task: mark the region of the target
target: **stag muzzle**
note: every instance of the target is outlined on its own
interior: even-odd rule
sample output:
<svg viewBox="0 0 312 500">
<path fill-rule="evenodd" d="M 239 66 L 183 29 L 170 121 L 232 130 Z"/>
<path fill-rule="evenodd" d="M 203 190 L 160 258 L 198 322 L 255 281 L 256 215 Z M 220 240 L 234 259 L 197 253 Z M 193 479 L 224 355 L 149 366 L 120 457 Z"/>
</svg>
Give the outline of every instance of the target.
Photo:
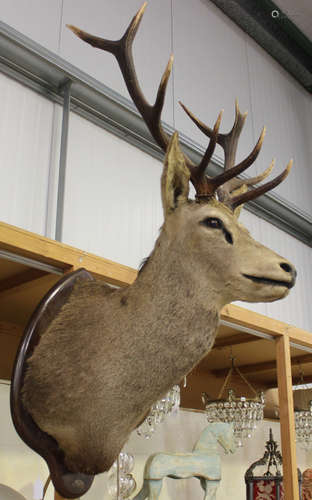
<svg viewBox="0 0 312 500">
<path fill-rule="evenodd" d="M 295 285 L 297 276 L 297 272 L 295 268 L 292 264 L 287 261 L 280 263 L 280 267 L 287 273 L 287 276 L 290 276 L 291 280 L 288 287 L 289 289 L 293 287 Z"/>
<path fill-rule="evenodd" d="M 290 290 L 295 284 L 296 280 L 297 272 L 295 268 L 292 264 L 287 261 L 284 261 L 277 264 L 279 267 L 278 272 L 274 272 L 273 275 L 270 273 L 265 273 L 262 275 L 257 275 L 244 273 L 243 276 L 256 283 L 264 285 L 268 285 L 281 287 L 285 287 Z M 283 272 L 281 273 L 280 268 Z"/>
<path fill-rule="evenodd" d="M 246 240 L 240 244 L 246 248 L 243 257 L 244 261 L 241 269 L 243 277 L 251 284 L 244 289 L 244 300 L 251 302 L 257 301 L 269 302 L 281 299 L 287 296 L 291 288 L 295 285 L 297 273 L 293 264 L 278 254 L 267 247 L 261 245 L 248 237 L 249 245 Z"/>
</svg>

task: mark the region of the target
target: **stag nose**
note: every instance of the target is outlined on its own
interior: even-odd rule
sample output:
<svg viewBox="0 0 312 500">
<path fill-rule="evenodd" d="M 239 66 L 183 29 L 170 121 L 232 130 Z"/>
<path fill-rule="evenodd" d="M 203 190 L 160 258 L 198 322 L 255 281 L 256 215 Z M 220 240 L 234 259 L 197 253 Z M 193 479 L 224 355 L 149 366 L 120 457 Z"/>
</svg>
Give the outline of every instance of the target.
<svg viewBox="0 0 312 500">
<path fill-rule="evenodd" d="M 284 262 L 280 263 L 280 267 L 287 273 L 290 274 L 292 280 L 291 282 L 291 286 L 294 286 L 296 280 L 297 272 L 294 266 L 292 265 L 288 262 Z"/>
</svg>

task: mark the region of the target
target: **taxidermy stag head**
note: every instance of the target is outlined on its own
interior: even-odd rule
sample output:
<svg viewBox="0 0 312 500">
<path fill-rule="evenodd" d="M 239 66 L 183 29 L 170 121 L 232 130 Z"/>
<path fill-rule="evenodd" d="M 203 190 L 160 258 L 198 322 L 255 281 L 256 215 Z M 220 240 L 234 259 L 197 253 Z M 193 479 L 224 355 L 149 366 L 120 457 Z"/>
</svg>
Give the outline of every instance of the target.
<svg viewBox="0 0 312 500">
<path fill-rule="evenodd" d="M 156 142 L 166 153 L 161 183 L 164 223 L 153 251 L 132 285 L 122 289 L 113 289 L 102 282 L 94 280 L 76 284 L 68 300 L 46 330 L 29 361 L 23 391 L 24 405 L 38 426 L 56 440 L 64 455 L 66 465 L 70 471 L 95 474 L 109 469 L 133 430 L 142 422 L 153 403 L 184 377 L 210 351 L 215 338 L 221 308 L 232 301 L 269 302 L 285 297 L 295 282 L 296 270 L 288 261 L 254 240 L 238 220 L 239 210 L 243 203 L 253 199 L 277 186 L 289 173 L 291 162 L 279 176 L 257 188 L 252 187 L 270 173 L 272 166 L 260 176 L 246 180 L 236 178 L 255 161 L 262 145 L 264 130 L 250 156 L 235 165 L 237 144 L 246 117 L 236 105 L 235 123 L 229 134 L 219 133 L 221 113 L 212 129 L 205 125 L 183 106 L 188 115 L 210 140 L 206 152 L 197 166 L 180 150 L 177 132 L 170 139 L 162 127 L 160 117 L 172 63 L 171 57 L 160 84 L 155 103 L 152 107 L 142 95 L 134 67 L 131 47 L 145 8 L 145 3 L 130 24 L 124 36 L 117 42 L 95 37 L 70 25 L 71 30 L 83 40 L 96 47 L 110 52 L 116 57 L 132 98 Z M 208 177 L 205 172 L 217 143 L 224 149 L 224 171 L 215 177 Z M 188 198 L 190 181 L 196 189 L 195 201 Z"/>
</svg>

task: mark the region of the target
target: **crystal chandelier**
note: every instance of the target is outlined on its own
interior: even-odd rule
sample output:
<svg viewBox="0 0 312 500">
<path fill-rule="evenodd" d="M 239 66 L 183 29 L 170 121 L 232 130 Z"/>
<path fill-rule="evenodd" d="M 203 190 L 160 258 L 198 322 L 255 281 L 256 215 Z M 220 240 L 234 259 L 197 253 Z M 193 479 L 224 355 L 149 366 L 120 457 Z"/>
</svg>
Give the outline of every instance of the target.
<svg viewBox="0 0 312 500">
<path fill-rule="evenodd" d="M 296 442 L 305 450 L 311 449 L 312 445 L 312 403 L 311 399 L 312 395 L 311 388 L 311 384 L 305 384 L 303 370 L 299 362 L 299 381 L 293 388 L 294 411 L 295 421 Z"/>
<path fill-rule="evenodd" d="M 309 450 L 312 446 L 312 401 L 310 401 L 310 406 L 308 410 L 294 410 L 295 418 L 295 423 L 296 439 L 297 443 L 301 445 L 304 449 Z"/>
<path fill-rule="evenodd" d="M 238 448 L 243 445 L 242 439 L 251 437 L 253 432 L 257 427 L 258 423 L 263 420 L 263 411 L 265 402 L 263 392 L 258 393 L 234 364 L 234 358 L 232 358 L 232 365 L 227 375 L 223 385 L 218 395 L 217 399 L 213 400 L 205 393 L 202 394 L 202 400 L 205 406 L 205 410 L 208 422 L 211 423 L 218 422 L 233 423 L 235 440 Z M 229 389 L 227 398 L 222 398 L 225 389 L 235 371 L 254 394 L 255 398 L 237 397 L 233 389 Z"/>
</svg>

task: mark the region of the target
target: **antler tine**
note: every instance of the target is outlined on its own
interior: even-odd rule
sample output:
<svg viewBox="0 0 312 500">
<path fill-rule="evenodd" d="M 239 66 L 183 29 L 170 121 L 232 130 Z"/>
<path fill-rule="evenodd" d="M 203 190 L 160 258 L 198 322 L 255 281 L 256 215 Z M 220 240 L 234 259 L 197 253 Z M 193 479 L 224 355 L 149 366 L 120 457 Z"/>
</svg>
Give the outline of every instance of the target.
<svg viewBox="0 0 312 500">
<path fill-rule="evenodd" d="M 192 179 L 197 180 L 197 181 L 203 177 L 205 173 L 205 170 L 209 163 L 211 159 L 215 149 L 218 139 L 219 130 L 222 117 L 223 113 L 223 110 L 221 110 L 218 116 L 211 134 L 209 143 L 204 155 L 201 161 L 197 167 L 190 167 Z M 208 177 L 207 180 L 208 182 Z"/>
<path fill-rule="evenodd" d="M 262 173 L 257 176 L 251 178 L 243 179 L 234 178 L 229 181 L 226 185 L 228 192 L 230 193 L 241 187 L 243 185 L 247 186 L 252 186 L 257 184 L 262 181 L 269 176 L 272 171 L 274 164 L 273 160 L 271 164 L 263 173 Z"/>
<path fill-rule="evenodd" d="M 247 117 L 247 112 L 241 114 L 239 107 L 237 98 L 235 101 L 235 118 L 233 126 L 231 130 L 226 134 L 220 135 L 220 144 L 223 148 L 224 152 L 224 170 L 228 170 L 234 166 L 239 138 L 243 128 L 245 122 Z"/>
<path fill-rule="evenodd" d="M 158 90 L 154 106 L 155 117 L 157 118 L 158 122 L 160 122 L 160 118 L 164 103 L 167 85 L 171 72 L 173 64 L 174 57 L 173 54 L 171 54 L 165 70 L 162 77 Z"/>
<path fill-rule="evenodd" d="M 126 86 L 133 101 L 144 120 L 150 132 L 161 149 L 165 151 L 169 142 L 169 137 L 162 128 L 160 118 L 164 102 L 166 89 L 173 62 L 173 56 L 171 56 L 168 63 L 160 83 L 154 105 L 150 105 L 146 100 L 140 87 L 137 76 L 133 60 L 132 49 L 132 45 L 148 2 L 145 2 L 131 21 L 123 37 L 119 40 L 113 41 L 94 36 L 71 25 L 67 25 L 77 36 L 94 47 L 107 51 L 113 54 L 116 58 L 122 73 Z"/>
<path fill-rule="evenodd" d="M 239 109 L 238 102 L 236 99 L 235 104 L 235 118 L 233 126 L 230 132 L 226 134 L 222 133 L 219 134 L 217 142 L 224 150 L 225 159 L 224 164 L 224 169 L 227 170 L 233 166 L 235 162 L 236 150 L 237 150 L 238 140 L 248 113 L 246 111 L 243 115 Z M 201 131 L 207 136 L 211 138 L 213 134 L 213 129 L 208 126 L 201 121 L 181 102 L 179 103 L 190 118 Z"/>
<path fill-rule="evenodd" d="M 271 190 L 281 183 L 288 175 L 291 169 L 293 162 L 292 158 L 288 164 L 285 170 L 271 181 L 266 183 L 263 185 L 234 197 L 229 200 L 228 203 L 233 210 L 240 205 L 244 203 L 252 200 Z M 272 167 L 274 163 L 274 159 L 271 164 Z"/>
<path fill-rule="evenodd" d="M 236 102 L 236 111 L 235 122 L 231 131 L 227 134 L 218 134 L 217 143 L 223 147 L 225 156 L 224 168 L 224 172 L 215 177 L 210 180 L 216 189 L 223 184 L 246 170 L 256 159 L 261 149 L 266 130 L 264 126 L 257 143 L 250 154 L 241 162 L 237 165 L 233 166 L 235 159 L 236 151 L 239 137 L 247 115 L 246 113 L 242 114 L 239 110 L 237 100 Z M 187 114 L 200 130 L 206 135 L 211 138 L 213 137 L 213 130 L 208 126 L 199 120 L 181 101 L 180 104 Z"/>
<path fill-rule="evenodd" d="M 189 117 L 202 132 L 207 136 L 211 138 L 212 138 L 213 134 L 213 129 L 208 126 L 205 124 L 192 113 L 180 100 L 179 103 L 183 109 Z M 217 142 L 219 143 L 221 134 L 219 134 L 219 137 Z"/>
<path fill-rule="evenodd" d="M 243 172 L 253 164 L 257 157 L 261 149 L 266 130 L 264 127 L 255 146 L 249 155 L 241 162 L 237 165 L 224 170 L 223 174 L 220 174 L 213 179 L 217 187 L 221 186 L 226 182 Z"/>
</svg>

